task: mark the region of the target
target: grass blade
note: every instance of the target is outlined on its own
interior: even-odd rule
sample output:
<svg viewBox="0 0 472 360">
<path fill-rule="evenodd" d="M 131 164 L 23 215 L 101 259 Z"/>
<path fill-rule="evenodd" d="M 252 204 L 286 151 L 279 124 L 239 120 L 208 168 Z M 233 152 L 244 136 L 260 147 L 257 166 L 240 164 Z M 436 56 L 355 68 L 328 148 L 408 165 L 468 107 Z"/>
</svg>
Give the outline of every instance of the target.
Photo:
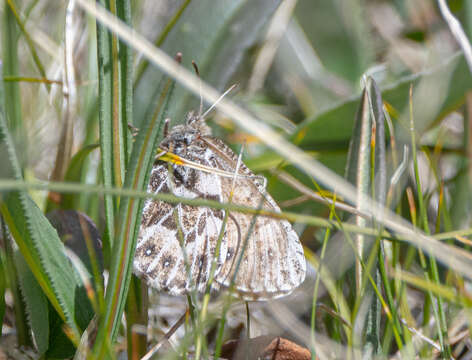
<svg viewBox="0 0 472 360">
<path fill-rule="evenodd" d="M 15 265 L 17 269 L 21 292 L 26 306 L 29 325 L 32 332 L 38 353 L 42 355 L 47 351 L 49 343 L 49 312 L 47 300 L 45 296 L 21 254 L 17 251 L 14 255 L 15 261 Z"/>
<path fill-rule="evenodd" d="M 12 235 L 35 278 L 56 311 L 69 328 L 71 337 L 76 341 L 82 329 L 86 327 L 92 315 L 91 307 L 84 292 L 83 285 L 65 255 L 64 247 L 56 232 L 40 210 L 24 191 L 11 191 L 7 193 L 2 193 L 0 199 L 0 210 Z M 2 178 L 12 178 L 17 181 L 23 181 L 21 170 L 11 136 L 5 120 L 4 105 L 4 88 L 0 85 L 0 149 L 4 170 L 1 174 Z M 10 98 L 19 104 L 19 100 L 10 94 Z"/>
<path fill-rule="evenodd" d="M 112 117 L 118 115 L 113 112 L 114 99 L 117 95 L 114 91 L 113 75 L 114 76 L 112 65 L 114 60 L 112 54 L 112 35 L 106 28 L 97 23 L 97 48 L 99 83 L 99 92 L 98 96 L 99 108 L 100 149 L 102 177 L 105 186 L 115 186 L 117 182 L 115 171 L 115 167 L 116 161 L 120 159 L 115 159 L 116 154 L 114 151 L 114 130 L 119 134 L 119 128 L 116 129 L 117 120 Z M 105 210 L 106 232 L 103 238 L 105 259 L 109 259 L 114 237 L 115 212 L 117 208 L 117 202 L 110 196 L 105 196 L 104 201 Z M 99 2 L 104 5 L 106 1 L 103 0 Z M 120 182 L 117 186 L 121 186 Z M 121 171 L 119 173 L 121 178 Z"/>
<path fill-rule="evenodd" d="M 116 336 L 123 311 L 132 271 L 132 262 L 134 254 L 137 234 L 139 228 L 143 201 L 139 199 L 126 197 L 121 199 L 119 221 L 117 225 L 117 236 L 113 251 L 113 255 L 111 259 L 110 276 L 106 294 L 106 312 L 101 323 L 95 346 L 96 354 L 102 354 L 105 349 L 104 345 L 108 339 L 113 340 Z M 159 138 L 169 102 L 172 94 L 173 82 L 169 80 L 161 85 L 161 95 L 154 112 L 149 114 L 146 119 L 146 124 L 138 134 L 135 141 L 128 166 L 124 187 L 126 189 L 145 191 L 154 157 L 154 152 L 157 147 Z"/>
</svg>

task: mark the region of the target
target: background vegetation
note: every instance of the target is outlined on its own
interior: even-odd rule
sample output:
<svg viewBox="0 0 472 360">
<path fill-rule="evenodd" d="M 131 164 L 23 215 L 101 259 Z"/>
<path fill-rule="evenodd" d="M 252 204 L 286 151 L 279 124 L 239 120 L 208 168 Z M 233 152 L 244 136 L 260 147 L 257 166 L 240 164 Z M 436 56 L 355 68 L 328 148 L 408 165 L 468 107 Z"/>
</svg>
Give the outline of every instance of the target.
<svg viewBox="0 0 472 360">
<path fill-rule="evenodd" d="M 472 60 L 468 55 L 472 21 L 471 2 L 456 0 L 448 4 L 459 24 L 448 18 L 444 1 L 412 0 L 380 1 L 211 0 L 151 1 L 101 0 L 98 11 L 89 1 L 4 0 L 1 7 L 2 27 L 0 106 L 0 211 L 2 215 L 0 249 L 0 356 L 55 358 L 114 358 L 121 354 L 135 359 L 142 358 L 151 344 L 161 346 L 155 358 L 223 356 L 226 340 L 268 335 L 284 337 L 311 351 L 312 358 L 389 358 L 470 358 L 471 281 L 471 187 L 470 148 Z M 169 331 L 187 309 L 187 300 L 151 293 L 132 273 L 132 260 L 150 168 L 167 116 L 173 125 L 184 122 L 186 112 L 199 107 L 199 81 L 164 56 L 163 52 L 173 58 L 180 51 L 182 66 L 190 70 L 192 59 L 199 65 L 202 80 L 220 92 L 237 83 L 209 122 L 214 132 L 237 151 L 246 140 L 244 159 L 249 168 L 268 177 L 268 189 L 293 224 L 304 245 L 309 269 L 305 283 L 290 296 L 276 301 L 244 304 L 225 295 L 205 306 L 199 301 L 180 328 Z M 210 87 L 202 87 L 206 109 L 218 95 Z M 112 15 L 111 20 L 99 11 L 104 6 Z M 171 197 L 157 196 L 170 202 L 185 201 Z M 256 353 L 256 342 L 249 342 L 252 356 Z M 459 23 L 467 34 L 461 37 Z"/>
</svg>

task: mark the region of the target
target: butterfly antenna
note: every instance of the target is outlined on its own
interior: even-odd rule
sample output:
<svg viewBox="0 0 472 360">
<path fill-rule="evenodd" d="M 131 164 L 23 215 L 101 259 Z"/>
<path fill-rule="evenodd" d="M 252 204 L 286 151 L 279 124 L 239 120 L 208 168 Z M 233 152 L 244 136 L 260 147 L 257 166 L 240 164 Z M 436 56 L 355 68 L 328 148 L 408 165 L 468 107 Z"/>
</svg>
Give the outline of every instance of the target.
<svg viewBox="0 0 472 360">
<path fill-rule="evenodd" d="M 215 103 L 210 106 L 205 112 L 202 116 L 202 118 L 205 118 L 215 107 L 226 95 L 237 87 L 237 84 L 234 84 L 224 92 L 215 102 Z"/>
<path fill-rule="evenodd" d="M 199 113 L 198 118 L 202 119 L 203 106 L 202 87 L 202 83 L 198 67 L 195 61 L 193 60 L 192 59 L 192 64 L 197 75 L 199 79 L 199 86 L 200 104 Z"/>
</svg>

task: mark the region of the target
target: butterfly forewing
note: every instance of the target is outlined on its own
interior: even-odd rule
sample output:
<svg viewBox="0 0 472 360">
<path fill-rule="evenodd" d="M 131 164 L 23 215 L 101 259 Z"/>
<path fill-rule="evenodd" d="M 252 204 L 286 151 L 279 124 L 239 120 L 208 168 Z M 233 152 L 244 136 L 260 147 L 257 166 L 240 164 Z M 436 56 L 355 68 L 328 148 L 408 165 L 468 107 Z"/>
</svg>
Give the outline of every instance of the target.
<svg viewBox="0 0 472 360">
<path fill-rule="evenodd" d="M 135 270 L 146 279 L 151 286 L 176 294 L 184 294 L 195 288 L 200 292 L 205 290 L 210 273 L 211 264 L 216 255 L 217 241 L 223 225 L 225 210 L 198 207 L 182 204 L 173 205 L 150 199 L 145 202 L 134 264 Z M 302 247 L 295 232 L 287 221 L 235 212 L 229 212 L 218 256 L 213 290 L 223 286 L 227 287 L 234 281 L 235 288 L 244 299 L 264 299 L 277 297 L 289 293 L 304 280 L 306 265 Z M 169 172 L 169 164 L 157 160 L 152 170 L 148 191 L 152 193 L 168 193 L 187 198 L 206 198 L 224 203 L 229 202 L 234 180 L 233 203 L 258 208 L 280 211 L 276 203 L 265 191 L 263 183 L 242 163 L 238 171 L 239 176 L 234 179 L 214 173 L 176 165 Z M 172 129 L 168 137 L 161 143 L 160 147 L 195 163 L 234 174 L 237 164 L 237 155 L 220 140 L 209 136 L 201 126 L 181 125 Z"/>
</svg>

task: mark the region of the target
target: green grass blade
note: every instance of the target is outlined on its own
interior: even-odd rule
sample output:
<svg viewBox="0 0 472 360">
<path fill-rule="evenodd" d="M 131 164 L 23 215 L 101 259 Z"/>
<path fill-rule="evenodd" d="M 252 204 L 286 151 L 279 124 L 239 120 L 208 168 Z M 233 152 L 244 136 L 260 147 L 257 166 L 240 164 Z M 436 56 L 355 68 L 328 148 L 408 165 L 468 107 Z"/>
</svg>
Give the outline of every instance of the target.
<svg viewBox="0 0 472 360">
<path fill-rule="evenodd" d="M 420 210 L 420 218 L 423 224 L 423 228 L 426 234 L 430 234 L 430 230 L 428 220 L 426 207 L 424 201 L 418 166 L 418 162 L 416 148 L 417 144 L 416 139 L 416 132 L 413 114 L 413 110 L 412 87 L 410 87 L 410 130 L 412 149 L 412 154 L 415 174 L 415 178 L 418 195 L 418 202 Z M 432 291 L 428 288 L 427 293 L 436 320 L 436 324 L 438 328 L 438 335 L 442 353 L 444 357 L 449 358 L 451 357 L 451 350 L 448 341 L 448 331 L 446 319 L 444 311 L 443 300 L 440 295 L 435 298 L 436 302 L 432 301 L 433 297 Z M 436 261 L 434 257 L 429 258 L 429 269 L 427 269 L 426 260 L 420 249 L 420 259 L 424 272 L 425 277 L 427 281 L 433 280 L 432 281 L 439 286 L 440 282 Z M 430 321 L 425 314 L 425 322 Z M 425 306 L 426 311 L 429 306 Z"/>
<path fill-rule="evenodd" d="M 358 198 L 357 208 L 362 211 L 365 201 L 363 197 L 370 192 L 370 176 L 371 172 L 370 167 L 370 148 L 372 129 L 372 121 L 370 113 L 368 94 L 364 89 L 354 125 L 353 135 L 349 149 L 346 171 L 346 179 L 350 182 L 356 185 Z M 365 240 L 363 235 L 359 234 L 356 237 L 356 246 L 359 255 L 362 259 L 365 247 Z M 359 296 L 359 292 L 363 285 L 361 284 L 362 274 L 362 269 L 361 265 L 358 261 L 356 264 L 356 288 Z M 366 220 L 360 217 L 356 217 L 356 224 L 361 227 L 366 226 Z"/>
<path fill-rule="evenodd" d="M 45 69 L 37 53 L 34 45 L 30 35 L 26 30 L 24 25 L 24 21 L 21 19 L 15 4 L 14 0 L 7 0 L 6 2 L 10 8 L 11 12 L 15 18 L 16 21 L 26 41 L 38 71 L 43 79 L 47 78 Z M 46 82 L 46 87 L 49 92 L 50 85 Z"/>
<path fill-rule="evenodd" d="M 123 311 L 132 271 L 132 262 L 134 254 L 137 234 L 139 229 L 143 199 L 129 198 L 121 198 L 119 221 L 117 225 L 117 236 L 111 260 L 110 275 L 106 295 L 106 312 L 101 323 L 95 349 L 97 354 L 103 354 L 105 341 L 109 339 L 113 340 L 116 336 Z M 145 125 L 138 134 L 135 141 L 129 163 L 124 188 L 144 191 L 147 185 L 151 167 L 153 162 L 155 149 L 157 148 L 159 137 L 173 89 L 173 81 L 168 80 L 162 85 L 160 98 L 153 112 L 147 116 Z"/>
<path fill-rule="evenodd" d="M 132 135 L 128 130 L 128 124 L 133 124 L 133 54 L 132 49 L 127 46 L 126 43 L 120 40 L 118 44 L 119 76 L 119 101 L 120 107 L 121 129 L 123 133 L 121 139 L 123 155 L 123 159 L 122 166 L 126 165 L 131 148 L 130 147 Z M 130 0 L 118 0 L 116 5 L 117 7 L 117 16 L 127 25 L 132 26 L 131 9 L 131 5 Z"/>
<path fill-rule="evenodd" d="M 34 276 L 56 311 L 67 324 L 69 328 L 71 336 L 76 340 L 80 334 L 80 330 L 85 328 L 92 315 L 91 308 L 84 291 L 82 283 L 76 274 L 64 252 L 64 247 L 57 234 L 36 204 L 31 200 L 25 191 L 11 191 L 6 193 L 2 193 L 0 199 L 0 211 L 4 218 L 14 239 Z M 18 181 L 23 181 L 21 170 L 11 136 L 5 120 L 4 105 L 4 88 L 0 85 L 0 155 L 3 160 L 1 177 Z"/>
<path fill-rule="evenodd" d="M 19 33 L 14 15 L 7 3 L 5 1 L 3 14 L 4 20 L 2 25 L 3 29 L 2 34 L 3 45 L 2 60 L 3 64 L 2 69 L 2 73 L 4 77 L 14 77 L 19 75 L 18 68 L 19 60 L 17 51 Z M 18 82 L 5 82 L 3 85 L 5 90 L 4 92 L 5 100 L 2 106 L 5 106 L 5 112 L 7 115 L 7 122 L 15 142 L 24 141 L 26 138 L 23 133 L 24 129 L 22 117 L 20 95 L 20 91 Z"/>
<path fill-rule="evenodd" d="M 115 164 L 116 162 L 114 148 L 114 131 L 120 132 L 115 127 L 115 122 L 113 109 L 114 99 L 117 95 L 114 91 L 113 75 L 112 36 L 106 28 L 97 23 L 97 43 L 98 73 L 99 85 L 98 89 L 100 142 L 101 168 L 103 182 L 105 186 L 112 186 L 117 185 L 115 177 Z M 115 214 L 117 207 L 116 201 L 110 196 L 105 196 L 104 201 L 105 212 L 106 232 L 103 237 L 105 258 L 108 259 L 113 245 L 114 234 Z M 106 1 L 103 0 L 99 2 L 104 5 Z"/>
<path fill-rule="evenodd" d="M 14 255 L 19 281 L 21 292 L 26 306 L 29 325 L 32 332 L 38 353 L 42 355 L 47 351 L 49 343 L 49 315 L 48 302 L 36 280 L 21 254 L 17 251 Z"/>
<path fill-rule="evenodd" d="M 4 324 L 3 323 L 4 318 L 6 305 L 5 300 L 5 295 L 7 287 L 6 280 L 6 271 L 7 271 L 4 258 L 4 253 L 3 249 L 0 248 L 0 323 Z M 0 329 L 0 338 L 2 335 L 2 329 Z M 3 220 L 0 220 L 1 221 L 3 222 Z"/>
<path fill-rule="evenodd" d="M 7 229 L 4 219 L 2 217 L 1 222 L 3 239 L 8 239 L 5 243 L 5 255 L 4 259 L 5 273 L 4 273 L 7 283 L 7 287 L 10 289 L 14 303 L 13 307 L 15 318 L 15 324 L 17 335 L 17 341 L 20 346 L 32 346 L 33 344 L 30 335 L 30 330 L 28 327 L 26 311 L 26 307 L 21 296 L 18 276 L 14 262 L 14 257 L 13 242 L 10 234 Z"/>
</svg>

